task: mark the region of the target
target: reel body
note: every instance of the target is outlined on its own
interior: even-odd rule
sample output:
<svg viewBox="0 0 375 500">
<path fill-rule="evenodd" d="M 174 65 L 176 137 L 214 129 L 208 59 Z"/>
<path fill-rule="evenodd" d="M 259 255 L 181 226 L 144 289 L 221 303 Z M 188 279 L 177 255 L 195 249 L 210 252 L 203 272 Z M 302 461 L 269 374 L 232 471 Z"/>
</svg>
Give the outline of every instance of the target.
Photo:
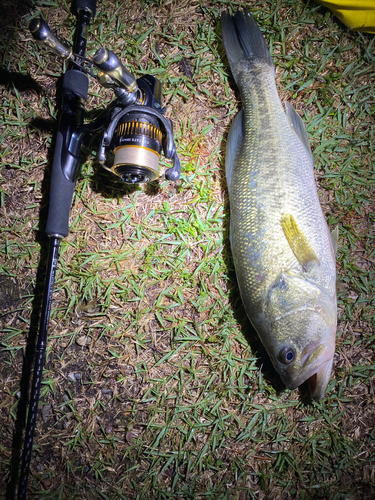
<svg viewBox="0 0 375 500">
<path fill-rule="evenodd" d="M 169 133 L 156 117 L 146 112 L 142 112 L 143 107 L 151 108 L 157 113 L 162 113 L 161 104 L 161 83 L 151 75 L 147 75 L 137 80 L 139 95 L 136 103 L 139 107 L 139 112 L 131 111 L 123 115 L 117 124 L 110 148 L 113 152 L 114 156 L 113 167 L 105 167 L 119 177 L 126 183 L 132 184 L 153 181 L 159 176 L 159 161 L 162 150 L 163 135 Z"/>
</svg>

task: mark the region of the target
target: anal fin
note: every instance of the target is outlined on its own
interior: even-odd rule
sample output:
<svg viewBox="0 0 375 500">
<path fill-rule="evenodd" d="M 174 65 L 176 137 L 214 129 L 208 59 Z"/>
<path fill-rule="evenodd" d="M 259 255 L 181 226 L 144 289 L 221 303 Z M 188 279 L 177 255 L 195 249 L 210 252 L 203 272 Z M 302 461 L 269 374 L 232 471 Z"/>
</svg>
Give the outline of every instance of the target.
<svg viewBox="0 0 375 500">
<path fill-rule="evenodd" d="M 330 234 L 331 236 L 332 245 L 335 257 L 337 255 L 338 245 L 339 232 L 339 228 L 337 225 L 336 228 L 332 230 Z"/>
<path fill-rule="evenodd" d="M 305 126 L 302 119 L 297 113 L 293 107 L 287 102 L 285 102 L 285 108 L 287 120 L 291 128 L 296 134 L 301 141 L 310 157 L 312 158 L 311 148 L 309 142 Z"/>
</svg>

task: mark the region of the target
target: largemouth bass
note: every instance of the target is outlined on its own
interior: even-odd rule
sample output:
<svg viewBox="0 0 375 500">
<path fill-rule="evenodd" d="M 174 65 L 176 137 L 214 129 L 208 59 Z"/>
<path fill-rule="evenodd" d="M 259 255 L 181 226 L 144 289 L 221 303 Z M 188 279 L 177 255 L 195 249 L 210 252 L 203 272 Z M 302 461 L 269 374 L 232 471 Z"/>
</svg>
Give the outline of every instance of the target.
<svg viewBox="0 0 375 500">
<path fill-rule="evenodd" d="M 291 105 L 286 103 L 284 111 L 276 89 L 273 64 L 267 45 L 256 23 L 249 13 L 238 11 L 233 17 L 226 13 L 222 14 L 221 22 L 223 42 L 231 70 L 241 94 L 242 108 L 233 121 L 227 141 L 226 154 L 226 173 L 230 202 L 230 240 L 239 288 L 246 313 L 257 332 L 286 388 L 294 389 L 308 380 L 312 399 L 320 400 L 323 396 L 330 378 L 334 353 L 337 318 L 335 250 L 319 201 L 314 176 L 312 156 L 306 131 L 302 120 Z"/>
</svg>

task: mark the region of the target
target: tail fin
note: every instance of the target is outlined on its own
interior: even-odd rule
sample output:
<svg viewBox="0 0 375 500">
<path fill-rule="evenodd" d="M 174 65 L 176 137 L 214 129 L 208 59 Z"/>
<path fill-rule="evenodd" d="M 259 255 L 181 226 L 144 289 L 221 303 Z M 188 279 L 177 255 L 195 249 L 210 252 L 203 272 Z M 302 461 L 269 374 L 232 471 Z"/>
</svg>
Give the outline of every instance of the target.
<svg viewBox="0 0 375 500">
<path fill-rule="evenodd" d="M 229 13 L 223 12 L 221 18 L 222 38 L 229 63 L 234 77 L 238 72 L 237 64 L 244 60 L 251 64 L 263 63 L 269 66 L 273 69 L 273 64 L 269 50 L 261 32 L 254 19 L 248 11 L 243 12 L 237 11 L 233 17 Z"/>
</svg>

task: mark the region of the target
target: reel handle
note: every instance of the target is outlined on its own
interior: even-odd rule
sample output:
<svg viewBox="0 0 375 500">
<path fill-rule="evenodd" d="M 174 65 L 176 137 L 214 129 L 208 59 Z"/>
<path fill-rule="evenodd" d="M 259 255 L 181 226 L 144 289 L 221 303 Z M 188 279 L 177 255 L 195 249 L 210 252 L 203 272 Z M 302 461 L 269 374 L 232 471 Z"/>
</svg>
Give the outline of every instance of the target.
<svg viewBox="0 0 375 500">
<path fill-rule="evenodd" d="M 35 18 L 30 21 L 29 25 L 29 29 L 34 39 L 38 41 L 42 42 L 50 48 L 56 54 L 66 60 L 70 59 L 73 53 L 72 48 L 62 40 L 51 30 L 46 22 L 41 18 Z"/>
<path fill-rule="evenodd" d="M 110 78 L 118 84 L 120 88 L 125 88 L 128 93 L 136 93 L 138 89 L 137 83 L 135 78 L 124 66 L 121 61 L 110 49 L 101 48 L 96 51 L 93 57 L 94 66 L 104 74 L 99 77 L 104 79 L 101 83 L 105 86 L 105 79 Z"/>
</svg>

